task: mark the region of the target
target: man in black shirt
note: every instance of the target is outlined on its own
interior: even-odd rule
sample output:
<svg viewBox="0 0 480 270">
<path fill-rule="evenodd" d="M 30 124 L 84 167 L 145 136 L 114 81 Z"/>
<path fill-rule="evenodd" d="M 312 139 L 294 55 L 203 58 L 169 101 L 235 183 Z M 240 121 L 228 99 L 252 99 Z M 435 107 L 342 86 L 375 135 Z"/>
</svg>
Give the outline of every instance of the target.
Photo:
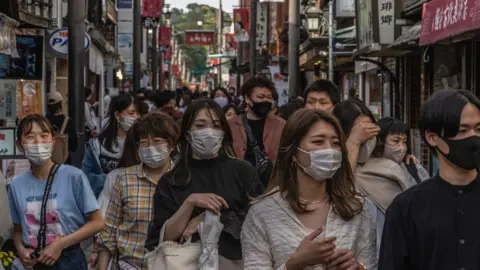
<svg viewBox="0 0 480 270">
<path fill-rule="evenodd" d="M 424 140 L 439 159 L 439 170 L 436 176 L 413 187 L 396 197 L 386 212 L 378 269 L 383 270 L 476 270 L 480 268 L 480 180 L 476 170 L 480 162 L 480 101 L 471 92 L 446 90 L 433 94 L 422 107 L 420 119 L 420 132 Z"/>
</svg>

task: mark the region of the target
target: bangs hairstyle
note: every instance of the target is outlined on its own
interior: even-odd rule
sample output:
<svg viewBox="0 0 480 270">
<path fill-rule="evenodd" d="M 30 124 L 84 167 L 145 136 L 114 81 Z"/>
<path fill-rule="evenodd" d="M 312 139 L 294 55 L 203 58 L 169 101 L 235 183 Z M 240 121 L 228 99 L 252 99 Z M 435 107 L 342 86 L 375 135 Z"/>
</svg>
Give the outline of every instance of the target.
<svg viewBox="0 0 480 270">
<path fill-rule="evenodd" d="M 278 191 L 286 195 L 286 199 L 293 210 L 297 213 L 305 213 L 307 205 L 301 202 L 298 185 L 297 170 L 303 170 L 293 161 L 293 156 L 297 155 L 300 142 L 304 139 L 314 124 L 323 121 L 332 126 L 338 136 L 341 148 L 342 158 L 341 166 L 331 179 L 326 179 L 326 190 L 329 196 L 329 200 L 335 212 L 345 220 L 349 220 L 362 211 L 362 202 L 357 195 L 354 178 L 348 159 L 348 153 L 346 147 L 346 138 L 337 120 L 329 112 L 317 110 L 301 109 L 293 114 L 287 122 L 283 130 L 280 143 L 278 155 L 266 194 L 271 194 L 276 187 L 279 187 Z"/>
<path fill-rule="evenodd" d="M 222 142 L 222 146 L 219 151 L 218 155 L 225 155 L 231 158 L 236 158 L 233 148 L 233 140 L 232 133 L 221 107 L 213 100 L 206 98 L 202 98 L 192 102 L 185 112 L 182 119 L 181 124 L 179 141 L 177 146 L 179 153 L 179 160 L 174 168 L 170 173 L 174 176 L 166 178 L 170 181 L 170 185 L 178 187 L 185 187 L 191 182 L 191 176 L 189 168 L 188 161 L 192 156 L 192 150 L 188 140 L 190 131 L 199 112 L 205 109 L 207 110 L 207 115 L 213 120 L 212 112 L 217 116 L 220 123 L 220 128 L 224 133 L 224 138 Z"/>
<path fill-rule="evenodd" d="M 166 114 L 159 112 L 152 112 L 140 118 L 136 121 L 133 135 L 135 143 L 138 144 L 141 139 L 151 137 L 153 138 L 158 137 L 165 139 L 169 145 L 169 147 L 175 147 L 178 140 L 179 134 L 179 129 L 176 123 L 173 118 Z"/>
<path fill-rule="evenodd" d="M 433 153 L 436 153 L 435 149 L 430 146 L 426 140 L 425 133 L 427 131 L 433 132 L 440 136 L 450 138 L 456 136 L 459 132 L 461 120 L 461 115 L 465 106 L 470 103 L 480 110 L 480 101 L 474 94 L 469 91 L 463 90 L 444 90 L 436 92 L 423 104 L 420 112 L 419 127 L 422 138 L 429 146 Z"/>
<path fill-rule="evenodd" d="M 348 137 L 354 125 L 356 119 L 360 116 L 366 116 L 371 119 L 372 123 L 376 122 L 375 118 L 373 114 L 367 106 L 361 100 L 355 99 L 348 99 L 337 104 L 333 110 L 333 114 L 339 121 L 342 129 L 346 136 Z"/>
<path fill-rule="evenodd" d="M 44 116 L 37 114 L 33 114 L 27 116 L 21 120 L 18 126 L 17 131 L 17 140 L 21 142 L 21 137 L 30 133 L 33 127 L 33 124 L 37 124 L 43 132 L 47 132 L 53 135 L 54 135 L 53 128 L 48 119 Z"/>
<path fill-rule="evenodd" d="M 403 122 L 397 119 L 390 117 L 385 117 L 376 122 L 376 125 L 380 127 L 380 131 L 377 136 L 378 142 L 374 150 L 373 155 L 377 157 L 382 157 L 383 155 L 386 139 L 388 135 L 400 135 L 405 134 L 409 139 L 409 130 L 407 125 Z M 409 145 L 407 141 L 407 150 Z"/>
<path fill-rule="evenodd" d="M 137 165 L 141 163 L 140 159 L 138 155 L 138 145 L 135 140 L 134 135 L 134 133 L 137 128 L 137 122 L 135 122 L 132 126 L 127 132 L 124 145 L 122 155 L 117 166 L 117 170 L 119 168 L 125 168 Z"/>
</svg>

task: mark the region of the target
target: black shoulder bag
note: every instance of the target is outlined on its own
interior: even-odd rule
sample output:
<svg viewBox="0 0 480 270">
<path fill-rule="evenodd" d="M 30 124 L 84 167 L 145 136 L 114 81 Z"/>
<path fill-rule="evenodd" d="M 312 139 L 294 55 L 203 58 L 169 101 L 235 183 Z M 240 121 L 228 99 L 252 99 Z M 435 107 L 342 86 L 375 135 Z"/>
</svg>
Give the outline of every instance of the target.
<svg viewBox="0 0 480 270">
<path fill-rule="evenodd" d="M 260 148 L 257 141 L 254 136 L 245 114 L 241 116 L 247 138 L 247 143 L 253 148 L 256 162 L 255 166 L 259 177 L 264 187 L 267 187 L 273 168 L 273 162 L 267 158 L 265 154 Z"/>
<path fill-rule="evenodd" d="M 40 226 L 38 234 L 38 245 L 35 251 L 30 254 L 30 259 L 38 259 L 41 255 L 42 250 L 46 247 L 46 212 L 47 204 L 49 196 L 55 175 L 60 165 L 54 164 L 50 170 L 47 180 L 41 207 L 40 220 Z"/>
</svg>

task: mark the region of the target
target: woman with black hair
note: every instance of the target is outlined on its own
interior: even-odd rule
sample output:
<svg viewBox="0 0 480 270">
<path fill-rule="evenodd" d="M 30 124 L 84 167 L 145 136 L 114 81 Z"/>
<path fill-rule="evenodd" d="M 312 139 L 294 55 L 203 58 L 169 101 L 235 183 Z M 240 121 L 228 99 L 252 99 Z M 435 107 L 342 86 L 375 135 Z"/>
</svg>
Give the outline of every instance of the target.
<svg viewBox="0 0 480 270">
<path fill-rule="evenodd" d="M 211 92 L 210 97 L 212 99 L 219 104 L 221 108 L 223 108 L 229 104 L 233 103 L 232 102 L 232 98 L 231 96 L 226 89 L 222 87 L 218 87 Z"/>
<path fill-rule="evenodd" d="M 334 108 L 333 112 L 341 124 L 343 130 L 348 138 L 347 143 L 347 147 L 349 151 L 349 162 L 354 169 L 357 190 L 374 203 L 369 205 L 370 211 L 376 221 L 377 231 L 377 247 L 379 247 L 384 223 L 386 210 L 396 196 L 415 184 L 409 179 L 400 166 L 400 162 L 396 160 L 399 157 L 394 157 L 385 146 L 385 137 L 388 137 L 388 129 L 383 129 L 383 139 L 377 140 L 377 136 L 382 130 L 375 124 L 375 119 L 372 113 L 364 103 L 359 100 L 354 99 L 341 102 Z M 396 125 L 397 130 L 391 131 L 407 131 Z M 385 156 L 384 149 L 387 149 L 387 156 Z M 351 154 L 356 150 L 355 157 Z M 392 146 L 396 151 L 398 146 Z M 380 124 L 384 125 L 382 120 Z"/>
<path fill-rule="evenodd" d="M 97 198 L 103 189 L 106 176 L 108 173 L 116 168 L 122 153 L 125 140 L 126 134 L 129 129 L 134 123 L 138 117 L 135 99 L 130 93 L 123 93 L 112 99 L 111 108 L 109 115 L 109 120 L 107 125 L 102 131 L 98 138 L 89 140 L 85 155 L 82 164 L 82 169 L 87 176 L 94 192 Z"/>
<path fill-rule="evenodd" d="M 96 103 L 92 105 L 91 101 L 93 97 L 93 91 L 90 87 L 86 87 L 84 88 L 85 94 L 85 123 L 87 134 L 88 135 L 92 135 L 90 136 L 95 137 L 98 133 L 99 128 L 98 127 L 96 114 L 94 110 L 94 107 L 96 107 L 97 103 Z"/>
<path fill-rule="evenodd" d="M 247 162 L 236 158 L 232 146 L 233 141 L 230 128 L 222 110 L 216 102 L 210 99 L 201 99 L 192 103 L 186 111 L 184 115 L 181 127 L 179 143 L 180 159 L 172 171 L 164 175 L 157 186 L 154 198 L 154 218 L 149 230 L 145 246 L 151 251 L 158 245 L 161 227 L 165 226 L 164 241 L 176 241 L 181 242 L 192 237 L 192 242 L 199 241 L 197 227 L 204 217 L 206 209 L 220 215 L 224 227 L 219 240 L 220 269 L 243 269 L 240 235 L 242 224 L 245 218 L 250 198 L 262 192 L 263 188 L 254 167 Z"/>
<path fill-rule="evenodd" d="M 229 104 L 224 107 L 223 108 L 223 112 L 224 112 L 227 119 L 228 120 L 236 116 L 240 115 L 241 112 L 240 111 L 236 106 L 232 104 Z"/>
</svg>

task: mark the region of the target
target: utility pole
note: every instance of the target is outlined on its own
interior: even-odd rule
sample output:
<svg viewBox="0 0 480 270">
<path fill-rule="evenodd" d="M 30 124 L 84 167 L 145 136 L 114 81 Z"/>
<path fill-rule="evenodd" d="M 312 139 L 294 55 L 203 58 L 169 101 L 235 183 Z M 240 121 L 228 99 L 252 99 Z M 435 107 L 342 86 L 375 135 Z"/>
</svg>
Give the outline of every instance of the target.
<svg viewBox="0 0 480 270">
<path fill-rule="evenodd" d="M 329 39 L 329 43 L 328 58 L 329 56 L 328 63 L 328 79 L 333 82 L 334 80 L 334 60 L 333 62 L 334 57 L 333 53 L 333 49 L 334 43 L 333 45 L 334 39 L 334 22 L 333 18 L 334 14 L 333 15 L 334 4 L 334 0 L 330 0 L 328 4 L 329 13 L 328 16 L 329 16 L 328 21 L 329 25 L 328 30 Z"/>
<path fill-rule="evenodd" d="M 157 87 L 158 69 L 158 58 L 157 41 L 157 37 L 158 25 L 157 25 L 153 28 L 152 35 L 152 41 L 151 45 L 152 55 L 152 91 L 156 91 L 158 89 Z"/>
<path fill-rule="evenodd" d="M 256 59 L 257 29 L 257 0 L 252 0 L 250 4 L 251 4 L 250 9 L 250 19 L 251 17 L 250 24 L 250 72 L 252 78 L 256 75 Z M 299 0 L 294 0 L 296 1 L 289 1 L 292 2 L 299 2 Z"/>
<path fill-rule="evenodd" d="M 141 52 L 142 27 L 141 14 L 141 5 L 140 0 L 133 0 L 133 22 L 134 26 L 133 33 L 134 34 L 133 41 L 133 70 L 134 68 L 133 81 L 134 91 L 140 90 L 141 70 L 141 56 L 140 58 Z M 74 0 L 77 1 L 79 0 Z"/>
<path fill-rule="evenodd" d="M 218 47 L 218 52 L 220 55 L 221 56 L 222 55 L 223 39 L 223 17 L 222 0 L 219 0 L 219 8 L 218 19 L 219 23 L 218 28 L 218 43 L 217 41 Z M 218 85 L 221 86 L 222 82 L 222 57 L 220 57 L 219 62 L 220 64 L 218 70 Z"/>
<path fill-rule="evenodd" d="M 68 115 L 72 117 L 79 147 L 78 147 L 76 152 L 69 152 L 72 165 L 80 169 L 83 157 L 85 141 L 85 136 L 84 132 L 85 128 L 85 117 L 84 106 L 85 102 L 84 79 L 85 54 L 84 50 L 85 46 L 85 28 L 86 6 L 85 0 L 68 0 L 68 29 L 69 35 L 68 58 Z"/>
<path fill-rule="evenodd" d="M 289 88 L 289 97 L 296 97 L 297 93 L 297 89 L 299 86 L 299 57 L 300 35 L 299 19 L 300 15 L 300 0 L 289 0 L 289 14 L 288 19 L 289 23 L 288 36 L 288 48 L 289 52 L 288 57 L 288 66 Z"/>
</svg>

